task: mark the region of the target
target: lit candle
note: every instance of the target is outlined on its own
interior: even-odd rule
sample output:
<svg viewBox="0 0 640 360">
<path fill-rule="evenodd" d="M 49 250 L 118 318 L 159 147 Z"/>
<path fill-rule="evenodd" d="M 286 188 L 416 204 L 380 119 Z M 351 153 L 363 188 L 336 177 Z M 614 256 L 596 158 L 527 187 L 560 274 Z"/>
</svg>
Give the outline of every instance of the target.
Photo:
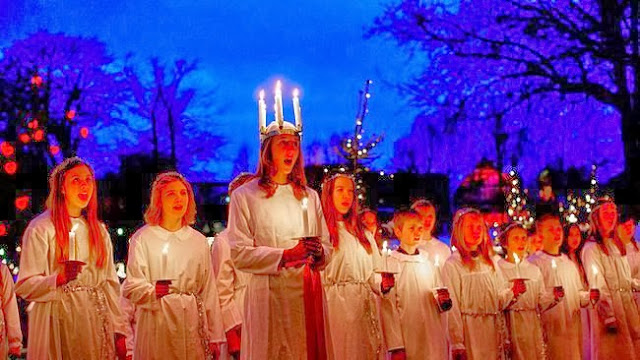
<svg viewBox="0 0 640 360">
<path fill-rule="evenodd" d="M 387 240 L 383 241 L 383 247 L 382 252 L 384 264 L 383 265 L 383 271 L 386 272 L 388 271 L 388 262 L 387 257 L 389 253 L 388 244 Z"/>
<path fill-rule="evenodd" d="M 301 201 L 302 214 L 303 220 L 303 236 L 306 237 L 310 235 L 309 232 L 308 208 L 308 198 L 304 197 Z"/>
<path fill-rule="evenodd" d="M 79 225 L 78 223 L 75 223 L 69 233 L 69 244 L 68 259 L 71 260 L 76 260 L 76 235 L 75 231 L 76 231 Z"/>
<path fill-rule="evenodd" d="M 284 119 L 283 114 L 283 106 L 282 97 L 281 82 L 278 80 L 276 84 L 275 95 L 275 112 L 276 120 L 279 126 L 283 126 Z"/>
<path fill-rule="evenodd" d="M 441 285 L 442 287 L 442 280 L 440 268 L 439 258 L 439 254 L 436 254 L 434 263 L 436 270 L 436 285 L 440 287 Z"/>
<path fill-rule="evenodd" d="M 262 89 L 259 94 L 259 124 L 260 130 L 265 129 L 266 127 L 266 104 L 264 100 L 265 93 Z"/>
<path fill-rule="evenodd" d="M 520 270 L 519 266 L 521 261 L 518 255 L 519 254 L 513 253 L 513 256 L 515 264 L 516 270 L 516 274 L 517 278 L 521 278 Z"/>
<path fill-rule="evenodd" d="M 301 128 L 302 126 L 301 110 L 300 106 L 299 95 L 299 91 L 296 87 L 293 92 L 293 101 L 292 99 L 293 105 L 294 115 L 295 121 L 295 125 L 297 128 Z"/>
<path fill-rule="evenodd" d="M 552 259 L 551 264 L 551 266 L 554 272 L 555 282 L 556 285 L 554 286 L 558 286 L 559 282 L 557 272 L 557 264 L 555 260 L 556 259 Z"/>
<path fill-rule="evenodd" d="M 451 250 L 452 252 L 456 252 L 457 250 L 456 246 L 451 246 Z"/>
<path fill-rule="evenodd" d="M 598 283 L 598 269 L 594 263 L 592 266 L 592 272 L 594 276 L 594 283 L 591 288 L 593 289 L 597 289 L 599 288 Z"/>
<path fill-rule="evenodd" d="M 167 259 L 168 258 L 169 242 L 165 243 L 162 249 L 162 279 L 165 280 L 166 280 Z"/>
</svg>

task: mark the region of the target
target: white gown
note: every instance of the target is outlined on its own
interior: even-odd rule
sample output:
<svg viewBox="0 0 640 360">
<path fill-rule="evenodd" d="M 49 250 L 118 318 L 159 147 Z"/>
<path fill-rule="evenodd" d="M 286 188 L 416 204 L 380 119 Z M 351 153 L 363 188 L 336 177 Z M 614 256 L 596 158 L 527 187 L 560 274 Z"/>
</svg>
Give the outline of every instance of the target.
<svg viewBox="0 0 640 360">
<path fill-rule="evenodd" d="M 124 316 L 126 320 L 126 344 L 127 356 L 133 356 L 135 341 L 135 336 L 136 318 L 137 314 L 135 305 L 128 299 L 123 295 L 122 289 L 124 289 L 125 283 L 121 283 L 121 294 L 119 299 L 119 303 Z"/>
<path fill-rule="evenodd" d="M 383 320 L 385 339 L 390 350 L 404 348 L 408 359 L 446 359 L 448 355 L 446 330 L 441 319 L 446 316 L 440 313 L 437 306 L 435 289 L 443 285 L 441 277 L 433 265 L 424 254 L 408 255 L 394 250 L 388 260 L 389 269 L 400 271 L 396 276 L 395 287 L 383 298 Z"/>
<path fill-rule="evenodd" d="M 543 329 L 547 343 L 547 351 L 550 359 L 582 359 L 582 343 L 581 306 L 586 306 L 589 302 L 589 293 L 584 291 L 580 275 L 577 266 L 564 254 L 554 256 L 538 250 L 534 255 L 529 256 L 527 260 L 538 267 L 542 274 L 545 288 L 549 292 L 553 292 L 553 287 L 561 285 L 564 289 L 565 295 L 561 302 L 552 308 L 542 313 L 541 317 Z M 555 258 L 558 271 L 552 269 L 552 262 Z"/>
<path fill-rule="evenodd" d="M 323 272 L 323 283 L 327 300 L 327 319 L 331 336 L 333 355 L 333 359 L 382 359 L 384 356 L 382 344 L 382 334 L 375 297 L 381 295 L 380 290 L 381 276 L 374 273 L 375 269 L 379 267 L 380 255 L 375 243 L 368 239 L 373 251 L 370 255 L 353 235 L 346 230 L 343 222 L 338 222 L 339 236 L 339 247 L 334 250 L 331 261 Z"/>
<path fill-rule="evenodd" d="M 631 242 L 626 245 L 627 257 L 631 272 L 631 277 L 635 279 L 640 279 L 640 251 L 635 248 Z M 640 310 L 640 292 L 634 292 L 634 298 L 637 305 Z"/>
<path fill-rule="evenodd" d="M 94 262 L 89 261 L 89 249 L 88 226 L 84 218 L 71 218 L 72 226 L 78 225 L 76 232 L 77 259 L 86 263 L 76 279 L 60 287 L 56 287 L 56 276 L 62 270 L 55 257 L 55 230 L 49 211 L 45 211 L 30 222 L 23 236 L 19 278 L 16 285 L 16 294 L 26 300 L 35 304 L 29 313 L 28 359 L 103 359 L 115 356 L 114 339 L 114 332 L 125 334 L 125 321 L 118 304 L 120 289 L 113 260 L 112 246 L 108 232 L 102 227 L 107 259 L 104 268 L 98 268 Z"/>
<path fill-rule="evenodd" d="M 471 270 L 463 264 L 459 252 L 454 252 L 445 263 L 443 269 L 443 275 L 444 281 L 450 292 L 453 303 L 452 309 L 447 312 L 448 321 L 450 346 L 451 350 L 466 349 L 468 359 L 501 359 L 505 357 L 505 343 L 507 339 L 507 331 L 503 311 L 513 303 L 514 297 L 510 285 L 505 279 L 498 265 L 493 269 L 478 257 L 472 260 L 476 262 L 476 268 Z"/>
<path fill-rule="evenodd" d="M 507 311 L 507 320 L 512 348 L 512 359 L 544 359 L 548 358 L 545 345 L 540 317 L 540 313 L 555 304 L 553 293 L 549 293 L 545 287 L 541 272 L 536 266 L 526 261 L 522 262 L 517 270 L 516 265 L 501 258 L 498 263 L 505 277 L 510 281 L 516 278 L 524 278 L 527 289 Z"/>
<path fill-rule="evenodd" d="M 430 240 L 422 240 L 418 246 L 419 251 L 429 259 L 434 264 L 437 255 L 440 266 L 451 256 L 451 250 L 449 246 L 440 240 L 433 236 Z"/>
<path fill-rule="evenodd" d="M 124 284 L 123 294 L 136 306 L 138 312 L 135 333 L 134 359 L 204 359 L 208 343 L 221 343 L 225 341 L 216 287 L 212 269 L 209 248 L 206 238 L 193 228 L 186 226 L 175 232 L 170 232 L 159 226 L 151 226 L 145 225 L 133 235 L 130 242 L 127 269 L 127 280 Z M 170 293 L 160 299 L 155 298 L 155 282 L 161 279 L 171 279 Z M 167 262 L 163 261 L 162 250 L 168 243 Z"/>
<path fill-rule="evenodd" d="M 221 233 L 217 234 L 213 243 L 211 251 L 211 258 L 217 286 L 222 314 L 222 320 L 225 333 L 243 323 L 243 313 L 246 289 L 250 274 L 236 269 L 231 258 L 228 234 L 229 230 L 225 229 Z M 221 360 L 228 359 L 228 349 L 226 343 L 221 349 Z"/>
<path fill-rule="evenodd" d="M 23 337 L 15 292 L 13 278 L 7 266 L 0 263 L 0 297 L 2 309 L 0 312 L 0 358 L 5 360 L 8 356 L 10 346 L 21 346 Z"/>
<path fill-rule="evenodd" d="M 291 185 L 280 185 L 272 197 L 266 199 L 266 194 L 258 185 L 258 179 L 254 179 L 235 190 L 231 196 L 229 224 L 229 235 L 232 259 L 237 269 L 251 273 L 245 296 L 245 321 L 242 332 L 241 359 L 307 359 L 305 316 L 303 296 L 303 267 L 280 269 L 280 263 L 284 250 L 293 247 L 298 243 L 298 239 L 304 235 L 301 202 L 295 198 Z M 307 187 L 309 196 L 308 211 L 309 234 L 321 236 L 327 264 L 331 260 L 332 249 L 319 198 L 316 192 Z M 330 343 L 329 334 L 325 330 L 327 347 Z"/>
<path fill-rule="evenodd" d="M 621 256 L 620 252 L 617 247 L 607 244 L 610 256 L 607 256 L 595 242 L 587 242 L 583 248 L 582 257 L 590 287 L 600 288 L 601 298 L 599 302 L 591 312 L 591 358 L 595 360 L 602 359 L 627 359 L 632 360 L 640 358 L 640 315 L 634 300 L 632 290 L 640 290 L 640 281 L 631 278 L 631 271 L 626 256 Z M 606 324 L 612 321 L 617 321 L 618 327 L 617 333 L 613 334 L 606 331 Z M 592 270 L 593 266 L 598 269 L 597 280 Z"/>
</svg>

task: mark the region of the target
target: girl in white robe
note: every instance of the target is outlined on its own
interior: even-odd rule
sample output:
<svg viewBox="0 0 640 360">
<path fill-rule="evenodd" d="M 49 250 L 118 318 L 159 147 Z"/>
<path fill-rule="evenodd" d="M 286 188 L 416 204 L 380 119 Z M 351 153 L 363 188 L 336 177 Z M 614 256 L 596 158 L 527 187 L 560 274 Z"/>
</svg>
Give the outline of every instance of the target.
<svg viewBox="0 0 640 360">
<path fill-rule="evenodd" d="M 97 219 L 97 199 L 95 181 L 90 165 L 78 158 L 69 158 L 54 169 L 50 178 L 50 192 L 47 201 L 47 210 L 30 222 L 23 236 L 19 278 L 16 285 L 16 294 L 34 305 L 29 313 L 28 359 L 100 359 L 113 358 L 117 353 L 122 356 L 126 352 L 125 341 L 125 323 L 118 302 L 120 288 L 114 265 L 111 240 L 107 231 Z"/>
<path fill-rule="evenodd" d="M 640 248 L 639 248 L 635 238 L 636 224 L 637 220 L 635 216 L 630 213 L 630 209 L 625 206 L 621 208 L 619 221 L 616 227 L 616 235 L 625 246 L 627 254 L 626 256 L 630 267 L 631 275 L 632 279 L 640 279 Z M 636 303 L 640 309 L 640 292 L 634 292 L 634 296 Z"/>
<path fill-rule="evenodd" d="M 324 268 L 330 260 L 332 249 L 319 198 L 316 192 L 306 186 L 297 128 L 289 122 L 284 122 L 282 130 L 277 122 L 272 122 L 264 133 L 257 178 L 248 182 L 233 192 L 230 203 L 229 232 L 232 259 L 237 269 L 251 273 L 245 296 L 245 322 L 243 326 L 241 344 L 241 359 L 297 359 L 316 358 L 325 359 L 331 352 L 327 347 L 331 342 L 323 319 L 326 303 L 323 290 L 316 271 Z"/>
<path fill-rule="evenodd" d="M 246 288 L 250 274 L 239 270 L 235 266 L 231 258 L 229 239 L 228 236 L 229 230 L 228 228 L 216 235 L 211 250 L 211 259 L 214 273 L 216 278 L 216 282 L 222 314 L 222 321 L 227 341 L 221 348 L 221 360 L 225 360 L 231 356 L 238 356 L 240 349 L 241 329 L 243 321 L 243 313 Z M 254 174 L 248 173 L 241 173 L 234 178 L 229 184 L 228 193 L 230 195 L 239 187 L 248 181 L 254 178 Z"/>
<path fill-rule="evenodd" d="M 519 278 L 525 280 L 527 292 L 520 296 L 516 304 L 510 307 L 506 312 L 512 350 L 511 349 L 511 359 L 548 359 L 540 317 L 540 313 L 557 304 L 564 295 L 561 289 L 554 290 L 554 294 L 547 291 L 540 270 L 534 265 L 526 261 L 522 261 L 526 253 L 527 241 L 527 232 L 521 224 L 510 224 L 500 237 L 500 241 L 506 249 L 507 258 L 498 260 L 498 264 L 507 280 L 512 281 Z"/>
<path fill-rule="evenodd" d="M 123 293 L 136 307 L 138 312 L 135 332 L 134 359 L 207 359 L 212 356 L 217 359 L 220 343 L 225 341 L 214 275 L 212 270 L 208 243 L 205 236 L 189 226 L 195 219 L 195 203 L 191 186 L 180 174 L 173 172 L 159 174 L 152 185 L 150 205 L 145 214 L 146 225 L 137 231 L 130 240 L 127 270 L 127 280 L 123 285 Z M 168 286 L 159 280 L 171 280 Z"/>
<path fill-rule="evenodd" d="M 558 216 L 547 214 L 540 217 L 536 225 L 538 232 L 542 238 L 543 249 L 528 257 L 527 260 L 538 267 L 541 271 L 544 282 L 544 286 L 547 292 L 552 292 L 554 287 L 562 285 L 565 296 L 559 304 L 541 314 L 541 319 L 547 345 L 547 351 L 550 359 L 572 359 L 579 360 L 583 358 L 581 314 L 581 307 L 589 305 L 590 293 L 584 290 L 577 266 L 564 254 L 560 254 L 560 247 L 563 242 L 563 231 Z M 594 299 L 598 299 L 595 292 Z"/>
<path fill-rule="evenodd" d="M 419 246 L 422 236 L 422 227 L 423 221 L 415 211 L 398 211 L 394 216 L 394 231 L 401 242 L 400 247 L 384 260 L 383 266 L 392 271 L 398 271 L 397 279 L 395 285 L 383 301 L 383 319 L 385 338 L 388 347 L 394 355 L 402 348 L 407 359 L 447 359 L 448 353 L 446 331 L 442 318 L 446 316 L 438 309 L 448 309 L 442 306 L 442 296 L 438 292 L 444 291 L 439 269 L 420 251 Z"/>
<path fill-rule="evenodd" d="M 5 264 L 0 264 L 0 303 L 1 307 L 0 316 L 0 358 L 5 359 L 10 355 L 16 356 L 20 356 L 22 345 L 22 333 L 20 319 L 14 287 L 13 278 L 9 269 Z"/>
<path fill-rule="evenodd" d="M 449 290 L 453 301 L 453 307 L 448 313 L 449 340 L 453 359 L 466 355 L 466 359 L 503 359 L 507 357 L 508 350 L 506 325 L 503 312 L 516 302 L 519 296 L 527 290 L 522 283 L 514 282 L 511 289 L 499 268 L 492 259 L 492 252 L 487 229 L 481 214 L 477 210 L 466 208 L 458 211 L 454 217 L 452 244 L 458 250 L 451 255 L 444 265 L 443 272 L 445 283 Z"/>
<path fill-rule="evenodd" d="M 616 206 L 611 200 L 605 200 L 593 209 L 590 217 L 593 240 L 586 244 L 582 253 L 582 257 L 590 287 L 600 289 L 602 295 L 601 300 L 591 311 L 591 336 L 592 342 L 591 359 L 628 359 L 633 360 L 640 358 L 640 315 L 633 297 L 633 290 L 640 290 L 640 281 L 631 277 L 631 270 L 626 255 L 626 249 L 620 240 L 614 234 L 616 228 L 618 216 Z"/>
<path fill-rule="evenodd" d="M 366 238 L 357 221 L 357 202 L 355 198 L 355 183 L 352 177 L 344 175 L 336 175 L 323 183 L 322 204 L 334 250 L 331 261 L 323 271 L 323 283 L 327 300 L 327 318 L 331 339 L 332 359 L 382 359 L 384 355 L 382 344 L 382 335 L 375 297 L 381 295 L 381 276 L 374 273 L 380 261 L 380 256 L 376 243 Z"/>
</svg>

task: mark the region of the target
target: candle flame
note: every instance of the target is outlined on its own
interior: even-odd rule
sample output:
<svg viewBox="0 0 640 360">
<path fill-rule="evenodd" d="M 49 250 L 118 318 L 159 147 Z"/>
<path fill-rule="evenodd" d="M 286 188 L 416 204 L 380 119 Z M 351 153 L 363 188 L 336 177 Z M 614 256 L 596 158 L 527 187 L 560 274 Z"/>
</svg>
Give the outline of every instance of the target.
<svg viewBox="0 0 640 360">
<path fill-rule="evenodd" d="M 308 208 L 308 199 L 309 198 L 306 197 L 302 198 L 301 203 L 301 205 L 304 211 L 305 210 Z"/>
<path fill-rule="evenodd" d="M 265 91 L 263 90 L 262 89 L 259 93 L 259 97 L 261 101 L 264 101 L 265 95 Z"/>
<path fill-rule="evenodd" d="M 385 241 L 383 241 L 383 255 L 388 249 L 388 243 L 385 239 Z"/>
<path fill-rule="evenodd" d="M 169 244 L 167 243 L 165 244 L 164 245 L 162 251 L 163 254 L 168 254 Z"/>
<path fill-rule="evenodd" d="M 281 89 L 282 85 L 280 80 L 279 79 L 276 83 L 276 89 L 275 89 L 277 93 L 281 92 Z"/>
<path fill-rule="evenodd" d="M 519 254 L 513 253 L 514 260 L 516 264 L 519 264 L 520 262 L 521 261 L 519 256 L 517 255 Z"/>
<path fill-rule="evenodd" d="M 75 223 L 72 228 L 70 232 L 75 233 L 75 232 L 77 229 L 79 225 L 79 223 Z"/>
<path fill-rule="evenodd" d="M 299 97 L 299 89 L 297 88 L 296 87 L 293 91 L 293 97 Z"/>
<path fill-rule="evenodd" d="M 434 265 L 437 267 L 439 267 L 439 255 L 437 255 L 436 254 L 435 259 Z"/>
<path fill-rule="evenodd" d="M 555 260 L 556 259 L 552 259 L 551 264 L 551 266 L 554 270 L 555 269 L 557 268 L 557 264 Z"/>
<path fill-rule="evenodd" d="M 456 246 L 451 246 L 451 248 L 452 252 L 456 252 L 457 250 Z"/>
<path fill-rule="evenodd" d="M 592 271 L 594 275 L 594 276 L 598 274 L 598 270 L 596 266 L 594 265 L 592 265 Z"/>
</svg>

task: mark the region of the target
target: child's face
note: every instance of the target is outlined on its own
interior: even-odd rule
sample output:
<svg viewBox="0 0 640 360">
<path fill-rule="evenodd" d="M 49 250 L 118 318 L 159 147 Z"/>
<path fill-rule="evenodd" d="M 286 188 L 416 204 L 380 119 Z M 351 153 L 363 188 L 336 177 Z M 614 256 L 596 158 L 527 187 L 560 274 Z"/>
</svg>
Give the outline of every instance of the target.
<svg viewBox="0 0 640 360">
<path fill-rule="evenodd" d="M 412 247 L 417 246 L 420 242 L 423 229 L 422 221 L 418 218 L 410 218 L 405 221 L 401 228 L 396 228 L 396 233 L 402 245 Z"/>
<path fill-rule="evenodd" d="M 423 228 L 424 232 L 431 234 L 434 228 L 436 220 L 436 215 L 434 207 L 430 206 L 420 206 L 416 208 L 416 211 L 420 216 L 423 222 Z"/>
<path fill-rule="evenodd" d="M 558 218 L 550 218 L 545 220 L 541 223 L 540 230 L 544 250 L 551 250 L 557 252 L 562 244 L 563 238 L 563 234 L 562 227 Z"/>
<path fill-rule="evenodd" d="M 333 203 L 336 209 L 341 215 L 345 215 L 351 208 L 354 201 L 354 185 L 352 180 L 348 178 L 344 177 L 339 177 L 335 179 L 334 187 L 332 195 Z"/>
<path fill-rule="evenodd" d="M 94 191 L 94 179 L 88 167 L 84 165 L 79 165 L 67 171 L 65 175 L 63 189 L 66 203 L 69 213 L 74 213 L 87 207 Z"/>
<path fill-rule="evenodd" d="M 582 240 L 580 230 L 578 226 L 574 225 L 569 228 L 569 230 L 567 242 L 569 249 L 572 251 L 578 248 Z"/>
<path fill-rule="evenodd" d="M 616 223 L 616 220 L 618 216 L 617 211 L 615 204 L 611 202 L 607 202 L 601 206 L 598 216 L 601 223 L 605 231 L 609 232 L 613 230 Z"/>
<path fill-rule="evenodd" d="M 484 221 L 481 215 L 473 213 L 469 213 L 471 214 L 466 215 L 463 221 L 463 231 L 464 243 L 467 249 L 472 251 L 477 249 L 477 248 L 482 242 L 484 238 L 484 233 L 486 230 L 484 225 Z"/>
<path fill-rule="evenodd" d="M 271 154 L 273 162 L 278 172 L 278 173 L 289 174 L 292 172 L 298 158 L 300 150 L 299 148 L 300 144 L 300 140 L 298 136 L 287 134 L 274 136 L 271 146 Z"/>
<path fill-rule="evenodd" d="M 175 180 L 167 185 L 162 191 L 161 195 L 162 209 L 162 218 L 168 220 L 174 220 L 181 219 L 186 213 L 189 200 L 187 189 L 181 181 Z"/>
<path fill-rule="evenodd" d="M 631 219 L 617 225 L 618 236 L 626 243 L 630 241 L 632 237 L 635 233 L 636 223 L 635 225 L 635 220 Z"/>
<path fill-rule="evenodd" d="M 367 230 L 372 231 L 372 232 L 376 230 L 377 226 L 377 218 L 376 214 L 370 211 L 368 211 L 363 214 L 362 220 L 363 224 Z"/>
<path fill-rule="evenodd" d="M 522 259 L 527 247 L 527 234 L 525 230 L 520 228 L 516 228 L 508 232 L 507 248 L 510 252 L 518 254 L 520 257 Z"/>
</svg>

